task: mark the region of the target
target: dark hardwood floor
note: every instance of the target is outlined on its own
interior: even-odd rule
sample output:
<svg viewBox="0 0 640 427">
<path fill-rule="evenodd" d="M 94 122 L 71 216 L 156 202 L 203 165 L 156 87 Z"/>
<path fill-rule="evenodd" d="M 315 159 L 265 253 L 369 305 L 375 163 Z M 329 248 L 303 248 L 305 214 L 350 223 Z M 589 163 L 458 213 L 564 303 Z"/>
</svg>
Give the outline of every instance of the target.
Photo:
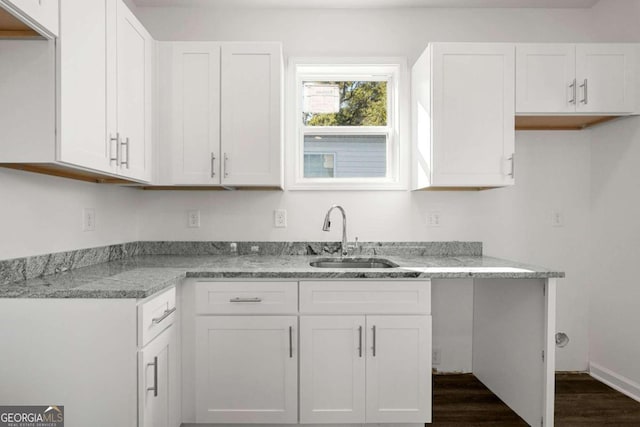
<svg viewBox="0 0 640 427">
<path fill-rule="evenodd" d="M 633 426 L 640 427 L 640 403 L 591 378 L 588 374 L 556 374 L 555 425 L 561 427 L 598 426 Z M 442 427 L 505 426 L 527 426 L 527 424 L 471 374 L 462 375 L 434 375 L 433 406 L 433 426 Z"/>
</svg>

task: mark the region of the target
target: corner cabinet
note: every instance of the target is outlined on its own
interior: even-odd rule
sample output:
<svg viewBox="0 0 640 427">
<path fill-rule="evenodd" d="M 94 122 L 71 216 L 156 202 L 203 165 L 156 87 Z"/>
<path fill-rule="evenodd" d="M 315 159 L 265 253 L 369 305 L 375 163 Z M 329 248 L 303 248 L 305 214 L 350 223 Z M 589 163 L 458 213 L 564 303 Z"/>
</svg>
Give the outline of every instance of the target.
<svg viewBox="0 0 640 427">
<path fill-rule="evenodd" d="M 280 43 L 167 42 L 160 44 L 159 64 L 161 84 L 161 103 L 172 106 L 161 110 L 161 148 L 156 182 L 161 185 L 188 186 L 272 187 L 281 188 L 283 183 L 282 92 L 283 67 L 282 50 Z"/>
<path fill-rule="evenodd" d="M 55 402 L 66 407 L 65 425 L 72 427 L 88 426 L 97 427 L 177 427 L 181 426 L 180 389 L 181 383 L 178 344 L 180 337 L 175 287 L 140 301 L 128 298 L 4 298 L 0 299 L 0 321 L 13 327 L 0 329 L 0 339 L 6 347 L 14 350 L 0 352 L 0 401 L 7 405 L 22 405 L 26 402 Z"/>
<path fill-rule="evenodd" d="M 516 111 L 519 115 L 532 114 L 629 114 L 634 112 L 636 108 L 635 77 L 637 44 L 552 44 L 516 44 Z"/>
<path fill-rule="evenodd" d="M 513 185 L 515 180 L 515 132 L 514 127 L 515 105 L 515 45 L 499 43 L 434 43 L 429 45 L 412 68 L 412 112 L 414 157 L 413 162 L 413 189 L 464 188 L 489 188 Z"/>
<path fill-rule="evenodd" d="M 60 26 L 59 37 L 56 41 L 24 40 L 0 40 L 0 78 L 9 84 L 0 86 L 0 98 L 8 100 L 5 112 L 0 106 L 0 124 L 8 140 L 15 142 L 0 147 L 0 163 L 9 167 L 99 182 L 147 182 L 151 180 L 152 105 L 154 41 L 122 0 L 62 0 L 59 7 Z M 31 112 L 27 120 L 23 111 Z"/>
</svg>

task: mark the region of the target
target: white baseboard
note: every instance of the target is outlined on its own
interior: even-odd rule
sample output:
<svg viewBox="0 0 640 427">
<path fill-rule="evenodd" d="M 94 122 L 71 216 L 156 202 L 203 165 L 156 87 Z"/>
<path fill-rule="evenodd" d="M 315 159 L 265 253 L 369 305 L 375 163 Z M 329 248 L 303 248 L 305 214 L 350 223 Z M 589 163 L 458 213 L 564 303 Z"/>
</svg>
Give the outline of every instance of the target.
<svg viewBox="0 0 640 427">
<path fill-rule="evenodd" d="M 640 384 L 599 365 L 590 361 L 589 368 L 589 372 L 592 377 L 637 401 L 640 402 Z"/>
</svg>

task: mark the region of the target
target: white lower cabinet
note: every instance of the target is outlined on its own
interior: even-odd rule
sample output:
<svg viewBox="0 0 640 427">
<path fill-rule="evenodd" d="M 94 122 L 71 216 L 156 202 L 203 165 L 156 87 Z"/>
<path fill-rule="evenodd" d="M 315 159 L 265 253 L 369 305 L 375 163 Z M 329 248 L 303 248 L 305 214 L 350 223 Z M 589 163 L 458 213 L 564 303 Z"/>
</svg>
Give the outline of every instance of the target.
<svg viewBox="0 0 640 427">
<path fill-rule="evenodd" d="M 431 422 L 431 339 L 430 281 L 391 281 L 375 280 L 278 282 L 274 281 L 199 281 L 193 278 L 183 286 L 183 300 L 190 314 L 185 324 L 193 331 L 184 330 L 183 360 L 195 360 L 194 367 L 184 365 L 183 410 L 185 423 L 242 424 L 299 424 L 355 426 L 365 424 L 389 426 L 401 423 L 412 427 Z M 381 303 L 386 295 L 387 304 Z"/>
<path fill-rule="evenodd" d="M 175 421 L 176 417 L 174 407 L 179 396 L 175 395 L 177 377 L 176 372 L 178 366 L 176 362 L 177 358 L 175 327 L 172 325 L 163 332 L 139 352 L 139 407 L 140 427 L 174 427 L 180 424 Z"/>
<path fill-rule="evenodd" d="M 289 424 L 297 422 L 297 384 L 298 352 L 296 347 L 297 339 L 297 316 L 199 316 L 196 321 L 196 422 L 201 423 L 264 423 Z"/>
<path fill-rule="evenodd" d="M 129 298 L 0 298 L 0 323 L 11 327 L 0 328 L 0 341 L 3 347 L 0 354 L 0 402 L 5 405 L 21 405 L 47 402 L 65 407 L 65 427 L 177 427 L 181 425 L 180 400 L 180 370 L 178 344 L 177 306 L 174 287 L 159 295 L 140 301 Z"/>
<path fill-rule="evenodd" d="M 365 316 L 301 316 L 300 321 L 300 423 L 365 423 L 365 351 Z"/>
<path fill-rule="evenodd" d="M 368 342 L 366 378 L 366 423 L 394 423 L 431 422 L 431 316 L 367 316 L 367 330 Z"/>
<path fill-rule="evenodd" d="M 431 418 L 431 352 L 431 316 L 302 316 L 300 320 L 301 345 L 300 380 L 300 423 L 410 423 L 429 422 Z"/>
</svg>

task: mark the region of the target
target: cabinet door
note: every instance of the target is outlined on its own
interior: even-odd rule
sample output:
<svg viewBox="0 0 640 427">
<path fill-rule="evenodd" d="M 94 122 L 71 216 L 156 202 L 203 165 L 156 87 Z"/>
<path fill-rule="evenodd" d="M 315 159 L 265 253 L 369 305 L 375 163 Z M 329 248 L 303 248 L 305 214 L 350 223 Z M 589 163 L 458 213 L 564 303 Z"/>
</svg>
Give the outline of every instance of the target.
<svg viewBox="0 0 640 427">
<path fill-rule="evenodd" d="M 513 169 L 510 160 L 513 155 L 515 143 L 514 119 L 515 111 L 515 48 L 513 44 L 451 43 L 433 44 L 433 56 L 432 60 L 433 78 L 432 84 L 433 108 L 432 116 L 433 134 L 433 187 L 484 187 L 501 186 L 513 184 Z"/>
<path fill-rule="evenodd" d="M 568 113 L 575 112 L 577 93 L 577 89 L 575 77 L 575 44 L 517 44 L 516 49 L 516 113 Z"/>
<path fill-rule="evenodd" d="M 300 423 L 365 423 L 365 418 L 365 320 L 364 316 L 302 316 L 300 320 Z"/>
<path fill-rule="evenodd" d="M 120 138 L 120 165 L 119 174 L 138 180 L 149 181 L 151 172 L 150 162 L 151 158 L 151 94 L 152 72 L 151 74 L 153 40 L 147 31 L 122 1 L 118 0 L 117 4 L 116 79 L 116 102 L 117 128 Z"/>
<path fill-rule="evenodd" d="M 172 58 L 172 101 L 173 109 L 171 117 L 172 136 L 171 140 L 172 162 L 172 183 L 178 185 L 220 184 L 220 44 L 206 42 L 179 42 L 172 44 L 173 51 Z"/>
<path fill-rule="evenodd" d="M 367 316 L 367 333 L 366 406 L 366 423 L 418 423 L 431 422 L 431 316 Z"/>
<path fill-rule="evenodd" d="M 177 368 L 178 370 L 175 326 L 171 326 L 140 351 L 140 363 L 139 372 L 141 377 L 139 383 L 139 426 L 144 427 L 175 427 L 179 425 L 180 421 L 177 415 L 177 407 L 179 399 Z"/>
<path fill-rule="evenodd" d="M 59 105 L 58 160 L 67 163 L 104 172 L 115 172 L 115 162 L 110 162 L 110 157 L 115 156 L 116 144 L 109 144 L 106 119 L 107 115 L 107 64 L 105 47 L 107 42 L 107 7 L 110 0 L 63 0 L 60 5 L 60 19 L 63 27 L 57 42 L 59 70 L 57 74 L 59 81 Z M 110 135 L 115 137 L 115 128 Z"/>
<path fill-rule="evenodd" d="M 239 316 L 235 317 L 219 316 L 198 316 L 196 322 L 196 423 L 261 423 L 288 424 L 297 422 L 297 316 Z"/>
<path fill-rule="evenodd" d="M 222 46 L 221 73 L 221 136 L 223 177 L 221 181 L 223 185 L 254 186 L 282 186 L 282 55 L 280 43 L 230 43 Z"/>
<path fill-rule="evenodd" d="M 578 86 L 578 94 L 577 111 L 582 112 L 621 113 L 635 111 L 635 87 L 634 80 L 635 54 L 634 45 L 628 44 L 578 44 L 576 48 L 576 74 Z"/>
</svg>

